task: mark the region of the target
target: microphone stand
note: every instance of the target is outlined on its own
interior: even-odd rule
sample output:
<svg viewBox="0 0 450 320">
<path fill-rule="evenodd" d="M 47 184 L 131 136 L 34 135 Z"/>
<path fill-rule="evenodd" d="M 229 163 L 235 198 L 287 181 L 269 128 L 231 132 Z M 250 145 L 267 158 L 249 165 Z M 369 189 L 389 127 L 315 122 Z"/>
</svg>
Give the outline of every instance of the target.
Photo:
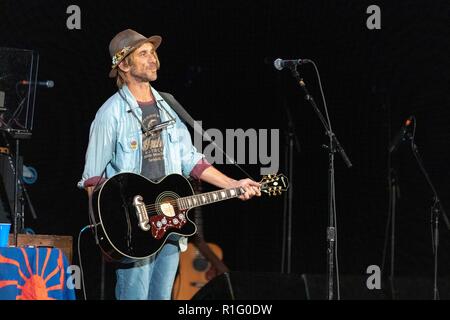
<svg viewBox="0 0 450 320">
<path fill-rule="evenodd" d="M 447 216 L 438 195 L 436 190 L 427 172 L 424 167 L 421 157 L 419 153 L 418 148 L 414 140 L 414 134 L 412 137 L 408 132 L 408 137 L 410 138 L 412 151 L 422 172 L 425 177 L 427 182 L 431 189 L 433 193 L 433 204 L 431 207 L 431 223 L 432 231 L 434 225 L 434 230 L 432 239 L 433 243 L 434 263 L 434 277 L 433 294 L 434 300 L 440 299 L 437 284 L 438 262 L 439 228 L 438 230 L 439 222 L 439 218 L 442 214 L 447 227 L 450 231 L 450 224 Z"/>
<path fill-rule="evenodd" d="M 293 76 L 297 81 L 305 94 L 305 99 L 311 104 L 323 125 L 329 138 L 329 144 L 327 147 L 329 156 L 328 179 L 328 201 L 329 217 L 327 231 L 327 296 L 328 300 L 334 300 L 334 267 L 335 245 L 336 236 L 335 219 L 336 215 L 335 192 L 334 155 L 337 151 L 338 152 L 349 169 L 352 165 L 344 150 L 340 144 L 336 136 L 331 129 L 331 123 L 327 123 L 321 112 L 317 106 L 313 98 L 309 93 L 303 80 L 300 76 L 295 66 L 291 66 L 290 69 Z"/>
<path fill-rule="evenodd" d="M 391 157 L 389 153 L 388 178 L 389 200 L 388 217 L 388 221 L 386 226 L 385 235 L 386 236 L 385 241 L 382 260 L 382 274 L 384 274 L 386 257 L 387 246 L 388 242 L 388 238 L 389 222 L 391 227 L 390 242 L 390 265 L 389 282 L 391 298 L 392 300 L 396 300 L 396 293 L 394 277 L 395 275 L 395 233 L 396 209 L 396 202 L 400 197 L 400 189 L 398 179 L 395 170 L 391 168 L 390 163 L 390 159 Z"/>
<path fill-rule="evenodd" d="M 38 218 L 33 205 L 29 196 L 27 189 L 24 184 L 23 180 L 23 176 L 22 178 L 19 178 L 20 185 L 23 193 L 25 196 L 26 202 L 27 200 L 28 207 L 32 216 L 34 220 L 37 220 Z"/>
<path fill-rule="evenodd" d="M 283 222 L 282 257 L 281 270 L 282 274 L 286 270 L 287 275 L 291 273 L 292 231 L 292 219 L 293 203 L 294 191 L 293 193 L 294 179 L 294 146 L 296 152 L 300 153 L 300 145 L 298 137 L 296 133 L 294 124 L 292 120 L 292 116 L 288 106 L 284 103 L 283 105 L 286 113 L 288 128 L 286 133 L 285 164 L 285 170 L 287 170 L 288 178 L 290 182 L 290 187 L 284 199 Z M 286 262 L 286 269 L 285 266 L 285 260 Z"/>
<path fill-rule="evenodd" d="M 389 190 L 389 213 L 391 220 L 391 233 L 390 237 L 391 241 L 390 246 L 390 274 L 389 279 L 391 295 L 392 300 L 396 300 L 396 294 L 395 283 L 394 278 L 395 274 L 394 270 L 395 266 L 395 230 L 396 208 L 396 202 L 400 195 L 399 185 L 397 176 L 395 170 L 389 167 L 389 172 L 388 176 Z M 383 269 L 384 267 L 384 262 L 385 257 L 383 255 Z"/>
<path fill-rule="evenodd" d="M 386 274 L 385 269 L 386 258 L 389 239 L 389 226 L 390 228 L 390 262 L 389 283 L 391 299 L 396 300 L 397 295 L 395 285 L 395 239 L 396 217 L 396 203 L 399 198 L 400 200 L 400 186 L 396 172 L 392 167 L 392 153 L 394 149 L 391 150 L 392 142 L 388 151 L 387 163 L 388 173 L 388 192 L 389 198 L 388 211 L 388 215 L 385 232 L 385 240 L 383 250 L 382 263 L 381 272 L 383 276 Z M 389 141 L 391 141 L 391 109 L 390 102 L 387 96 L 385 96 L 384 105 L 387 109 L 388 115 L 388 131 Z"/>
</svg>

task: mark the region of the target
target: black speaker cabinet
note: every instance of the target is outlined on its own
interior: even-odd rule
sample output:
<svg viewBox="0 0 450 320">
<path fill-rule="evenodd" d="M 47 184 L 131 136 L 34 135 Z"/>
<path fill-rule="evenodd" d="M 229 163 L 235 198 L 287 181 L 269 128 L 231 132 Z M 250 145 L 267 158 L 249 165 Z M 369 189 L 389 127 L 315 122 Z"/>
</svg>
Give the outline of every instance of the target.
<svg viewBox="0 0 450 320">
<path fill-rule="evenodd" d="M 383 300 L 388 299 L 384 286 L 382 285 L 380 289 L 368 289 L 366 282 L 368 277 L 369 276 L 349 275 L 340 275 L 340 300 Z M 307 300 L 324 300 L 328 299 L 328 280 L 326 275 L 320 274 L 303 274 L 302 277 L 305 283 Z M 333 293 L 334 295 L 333 299 L 337 300 L 338 296 L 336 282 L 334 282 L 334 289 Z"/>
<path fill-rule="evenodd" d="M 341 300 L 411 300 L 432 300 L 434 292 L 432 274 L 428 277 L 418 276 L 397 276 L 394 282 L 395 292 L 395 296 L 393 296 L 390 283 L 387 279 L 381 280 L 381 289 L 368 289 L 366 283 L 368 275 L 341 275 L 340 280 L 340 296 Z M 314 300 L 318 300 L 327 299 L 327 279 L 325 275 L 315 274 L 302 274 L 305 284 L 307 299 Z M 447 277 L 440 277 L 437 283 L 441 299 L 446 300 L 450 299 L 450 279 Z M 334 298 L 337 299 L 337 292 L 335 286 L 334 294 Z"/>
<path fill-rule="evenodd" d="M 232 272 L 227 274 L 223 274 L 215 278 L 204 286 L 192 299 L 197 300 L 327 300 L 328 281 L 325 274 L 308 274 L 298 275 L 294 274 L 264 273 Z M 383 280 L 380 289 L 368 289 L 366 282 L 369 275 L 340 275 L 340 300 L 389 300 L 393 299 L 389 283 Z M 431 276 L 427 278 L 411 276 L 407 277 L 399 277 L 395 278 L 396 300 L 433 300 L 433 282 Z M 438 280 L 438 287 L 441 299 L 446 300 L 450 299 L 450 278 L 441 276 Z M 334 299 L 337 299 L 337 289 L 335 283 L 334 290 Z"/>
<path fill-rule="evenodd" d="M 306 293 L 304 281 L 300 275 L 291 275 L 276 273 L 261 273 L 239 272 L 230 272 L 219 276 L 210 281 L 200 290 L 194 296 L 191 300 L 302 300 L 306 299 Z"/>
</svg>

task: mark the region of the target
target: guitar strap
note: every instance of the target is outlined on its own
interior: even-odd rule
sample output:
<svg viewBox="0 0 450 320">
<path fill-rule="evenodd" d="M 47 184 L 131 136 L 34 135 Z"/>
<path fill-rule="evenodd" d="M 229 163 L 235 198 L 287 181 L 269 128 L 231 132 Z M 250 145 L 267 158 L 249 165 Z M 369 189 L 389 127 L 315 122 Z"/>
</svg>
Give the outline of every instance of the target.
<svg viewBox="0 0 450 320">
<path fill-rule="evenodd" d="M 229 163 L 231 163 L 238 167 L 246 176 L 255 181 L 255 179 L 248 174 L 243 168 L 236 163 L 234 159 L 229 156 L 221 147 L 217 145 L 203 129 L 200 125 L 195 125 L 195 121 L 189 114 L 181 105 L 171 94 L 163 92 L 159 92 L 159 93 L 172 109 L 177 113 L 179 117 L 191 127 L 192 127 L 195 132 L 206 139 L 211 143 L 228 159 Z"/>
<path fill-rule="evenodd" d="M 182 120 L 188 124 L 193 128 L 194 128 L 194 123 L 195 121 L 193 119 L 181 105 L 171 94 L 163 92 L 159 92 L 159 93 L 163 98 Z"/>
</svg>

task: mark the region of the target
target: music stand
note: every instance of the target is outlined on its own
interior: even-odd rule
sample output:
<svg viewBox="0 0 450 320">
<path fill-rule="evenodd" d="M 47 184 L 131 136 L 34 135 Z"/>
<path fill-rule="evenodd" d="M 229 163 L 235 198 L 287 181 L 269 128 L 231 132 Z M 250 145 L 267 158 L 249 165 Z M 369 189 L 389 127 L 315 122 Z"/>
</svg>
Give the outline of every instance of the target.
<svg viewBox="0 0 450 320">
<path fill-rule="evenodd" d="M 34 115 L 34 110 L 39 59 L 39 54 L 32 50 L 9 48 L 0 48 L 0 94 L 1 98 L 0 113 L 0 129 L 6 138 L 6 134 L 15 141 L 14 161 L 10 161 L 14 174 L 14 202 L 12 210 L 12 218 L 14 225 L 14 245 L 17 245 L 17 234 L 23 230 L 24 226 L 24 217 L 23 206 L 19 206 L 19 186 L 25 193 L 22 177 L 22 170 L 19 165 L 20 155 L 20 141 L 26 139 L 30 139 L 32 134 Z M 8 148 L 9 144 L 5 138 Z M 34 211 L 31 210 L 35 218 Z M 31 209 L 31 203 L 29 203 Z"/>
</svg>

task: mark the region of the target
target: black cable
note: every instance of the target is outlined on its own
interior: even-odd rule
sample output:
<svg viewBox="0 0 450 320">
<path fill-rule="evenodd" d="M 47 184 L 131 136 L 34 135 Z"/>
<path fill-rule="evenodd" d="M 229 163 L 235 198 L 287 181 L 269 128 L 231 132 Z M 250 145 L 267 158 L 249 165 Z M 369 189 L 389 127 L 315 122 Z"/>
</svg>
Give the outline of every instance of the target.
<svg viewBox="0 0 450 320">
<path fill-rule="evenodd" d="M 82 259 L 80 245 L 81 234 L 86 230 L 89 228 L 95 228 L 95 226 L 93 225 L 87 225 L 81 229 L 78 236 L 77 247 L 79 260 L 80 266 L 81 276 L 83 291 L 84 296 L 84 300 L 87 300 L 86 292 L 85 288 L 84 275 L 82 263 Z"/>
</svg>

